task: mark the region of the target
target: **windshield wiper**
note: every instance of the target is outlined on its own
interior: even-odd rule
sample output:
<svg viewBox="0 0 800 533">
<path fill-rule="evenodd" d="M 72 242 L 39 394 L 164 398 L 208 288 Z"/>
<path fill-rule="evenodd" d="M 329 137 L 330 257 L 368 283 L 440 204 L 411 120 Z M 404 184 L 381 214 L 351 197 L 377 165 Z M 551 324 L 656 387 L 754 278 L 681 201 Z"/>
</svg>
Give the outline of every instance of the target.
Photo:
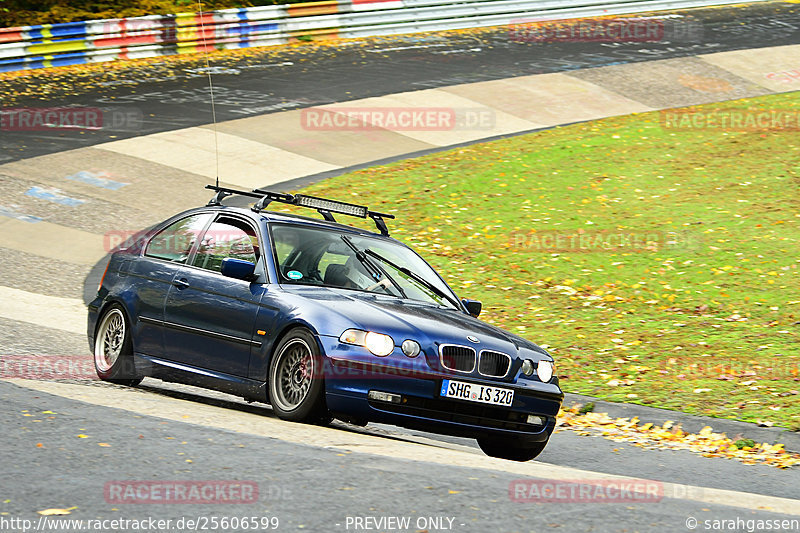
<svg viewBox="0 0 800 533">
<path fill-rule="evenodd" d="M 355 254 L 356 258 L 361 262 L 364 267 L 377 283 L 381 284 L 382 287 L 387 288 L 381 281 L 384 276 L 391 284 L 398 291 L 402 298 L 407 299 L 407 296 L 403 290 L 388 273 L 380 266 L 369 259 L 366 254 L 355 245 L 350 238 L 344 235 L 341 235 L 342 240 L 348 245 Z"/>
<path fill-rule="evenodd" d="M 462 309 L 460 303 L 451 296 L 423 278 L 406 267 L 401 266 L 386 258 L 370 249 L 367 249 L 363 252 L 389 265 L 393 268 L 402 273 L 426 288 L 441 298 L 443 298 L 452 304 L 458 309 Z"/>
</svg>

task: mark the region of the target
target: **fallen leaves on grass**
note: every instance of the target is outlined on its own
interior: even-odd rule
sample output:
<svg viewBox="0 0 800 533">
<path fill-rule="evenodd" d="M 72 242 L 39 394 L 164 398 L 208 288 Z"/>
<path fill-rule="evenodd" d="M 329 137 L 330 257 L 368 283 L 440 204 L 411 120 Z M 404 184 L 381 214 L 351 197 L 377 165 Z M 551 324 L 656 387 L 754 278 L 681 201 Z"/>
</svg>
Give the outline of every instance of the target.
<svg viewBox="0 0 800 533">
<path fill-rule="evenodd" d="M 716 433 L 708 425 L 695 434 L 684 432 L 679 425 L 675 426 L 669 420 L 660 426 L 650 423 L 640 424 L 639 418 L 611 418 L 605 413 L 586 412 L 580 413 L 580 405 L 559 412 L 558 427 L 574 431 L 579 435 L 598 436 L 617 442 L 627 442 L 637 446 L 649 449 L 681 449 L 688 450 L 706 457 L 723 457 L 737 460 L 745 464 L 763 464 L 785 469 L 800 463 L 800 455 L 787 452 L 782 444 L 752 443 L 748 440 L 736 440 L 729 438 L 723 433 Z"/>
</svg>

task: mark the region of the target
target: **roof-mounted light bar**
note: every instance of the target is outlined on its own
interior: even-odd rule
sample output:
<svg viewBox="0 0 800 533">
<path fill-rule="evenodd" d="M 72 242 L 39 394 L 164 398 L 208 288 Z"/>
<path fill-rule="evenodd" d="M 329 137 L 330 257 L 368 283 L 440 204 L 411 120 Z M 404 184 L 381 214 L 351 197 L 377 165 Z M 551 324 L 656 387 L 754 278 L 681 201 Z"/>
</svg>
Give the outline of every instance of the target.
<svg viewBox="0 0 800 533">
<path fill-rule="evenodd" d="M 273 201 L 315 209 L 328 221 L 335 222 L 332 212 L 362 218 L 372 218 L 382 235 L 388 235 L 389 233 L 384 219 L 395 219 L 394 215 L 371 211 L 365 206 L 300 194 L 294 195 L 269 191 L 261 189 L 255 189 L 251 191 L 242 191 L 208 184 L 205 188 L 216 191 L 215 196 L 209 201 L 208 205 L 222 205 L 221 200 L 234 194 L 260 199 L 253 205 L 252 210 L 258 212 L 264 209 Z"/>
<path fill-rule="evenodd" d="M 320 198 L 312 196 L 300 195 L 294 195 L 294 204 L 303 207 L 307 207 L 330 212 L 344 214 L 362 218 L 366 218 L 369 211 L 367 207 L 348 203 Z"/>
</svg>

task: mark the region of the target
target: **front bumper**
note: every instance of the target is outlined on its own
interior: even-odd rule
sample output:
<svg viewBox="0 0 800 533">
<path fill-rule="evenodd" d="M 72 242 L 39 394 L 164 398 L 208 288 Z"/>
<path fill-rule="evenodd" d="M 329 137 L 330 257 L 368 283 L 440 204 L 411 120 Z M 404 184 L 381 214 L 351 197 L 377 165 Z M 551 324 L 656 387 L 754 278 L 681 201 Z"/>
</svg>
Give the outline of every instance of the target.
<svg viewBox="0 0 800 533">
<path fill-rule="evenodd" d="M 416 360 L 380 358 L 361 353 L 359 347 L 346 347 L 333 338 L 320 337 L 326 354 L 325 383 L 328 408 L 335 414 L 362 420 L 389 424 L 432 432 L 474 438 L 484 436 L 495 436 L 527 442 L 539 442 L 547 440 L 555 427 L 556 417 L 563 400 L 563 393 L 557 384 L 526 380 L 502 381 L 455 373 L 445 373 L 433 370 L 422 356 Z M 514 390 L 514 401 L 510 408 L 442 397 L 440 393 L 443 379 L 452 379 Z M 368 398 L 369 391 L 380 391 L 402 396 L 401 402 L 380 401 Z M 541 416 L 545 424 L 528 424 L 527 419 L 530 414 Z M 400 368 L 392 365 L 393 361 L 407 363 Z"/>
</svg>

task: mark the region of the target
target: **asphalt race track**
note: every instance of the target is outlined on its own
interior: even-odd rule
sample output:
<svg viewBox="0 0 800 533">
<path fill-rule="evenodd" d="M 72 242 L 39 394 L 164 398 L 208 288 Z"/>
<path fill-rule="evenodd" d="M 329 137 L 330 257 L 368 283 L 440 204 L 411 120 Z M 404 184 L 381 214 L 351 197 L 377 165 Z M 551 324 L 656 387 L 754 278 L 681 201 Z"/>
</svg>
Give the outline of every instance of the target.
<svg viewBox="0 0 800 533">
<path fill-rule="evenodd" d="M 556 531 L 796 531 L 800 512 L 800 469 L 781 470 L 680 451 L 650 450 L 560 430 L 537 461 L 522 464 L 487 458 L 472 441 L 370 424 L 366 429 L 338 422 L 327 428 L 278 421 L 269 408 L 219 393 L 147 379 L 136 390 L 102 383 L 87 375 L 64 381 L 0 379 L 3 481 L 0 496 L 0 533 L 24 530 L 12 517 L 41 524 L 41 509 L 66 509 L 70 515 L 49 517 L 41 531 L 72 531 L 54 526 L 54 519 L 163 519 L 172 523 L 148 531 L 194 530 L 185 521 L 254 516 L 278 519 L 277 531 L 501 532 Z M 79 69 L 61 79 L 35 77 L 3 82 L 4 107 L 99 107 L 120 117 L 119 127 L 80 133 L 3 131 L 0 140 L 0 181 L 5 195 L 0 201 L 0 300 L 0 354 L 22 357 L 53 355 L 92 363 L 86 344 L 83 302 L 105 264 L 100 241 L 106 228 L 141 227 L 208 197 L 199 184 L 208 178 L 196 169 L 159 163 L 151 144 L 182 134 L 188 144 L 204 137 L 210 118 L 204 58 L 183 59 L 179 66 L 156 60 L 138 71 L 118 69 L 83 77 Z M 252 117 L 253 122 L 220 126 L 232 138 L 254 130 L 244 147 L 255 148 L 277 128 L 279 113 L 310 106 L 380 97 L 392 103 L 397 93 L 439 88 L 470 94 L 464 84 L 551 73 L 571 73 L 587 92 L 586 101 L 603 95 L 618 113 L 669 107 L 676 95 L 653 95 L 651 102 L 608 95 L 618 77 L 676 63 L 708 73 L 694 56 L 800 44 L 800 19 L 796 3 L 767 3 L 735 8 L 693 10 L 680 16 L 701 23 L 703 36 L 693 42 L 540 44 L 511 42 L 505 29 L 437 35 L 431 34 L 253 52 L 212 62 L 219 122 Z M 132 503 L 110 499 L 108 487 L 127 480 L 234 480 L 259 487 L 256 500 L 243 503 Z M 518 480 L 597 481 L 619 484 L 655 481 L 656 497 L 643 499 L 640 493 L 613 503 L 562 500 L 551 503 L 526 502 Z M 64 176 L 92 165 L 127 173 L 125 187 L 89 193 Z M 457 142 L 432 136 L 409 139 L 388 136 L 384 141 L 408 152 L 437 149 Z M 780 82 L 767 87 L 731 75 L 729 98 L 781 91 Z M 297 159 L 293 177 L 306 167 L 335 174 L 355 163 L 330 155 L 323 166 Z M 55 183 L 71 196 L 31 197 L 30 186 Z M 524 127 L 505 117 L 508 135 Z M 245 531 L 229 525 L 207 528 L 212 531 Z M 384 521 L 391 517 L 410 522 L 406 528 Z M 588 68 L 619 69 L 603 77 Z M 726 98 L 712 91 L 701 96 L 707 101 Z M 792 65 L 792 56 L 786 52 L 782 65 Z M 95 146 L 113 141 L 114 150 Z"/>
<path fill-rule="evenodd" d="M 797 44 L 800 40 L 800 9 L 793 3 L 750 4 L 739 9 L 715 8 L 677 12 L 680 21 L 700 29 L 693 35 L 673 41 L 638 43 L 541 43 L 513 41 L 505 28 L 439 35 L 435 34 L 347 42 L 319 47 L 295 47 L 277 52 L 249 53 L 239 60 L 233 57 L 212 63 L 218 122 L 279 111 L 396 93 L 490 80 L 692 56 L 727 51 Z M 119 126 L 90 131 L 31 136 L 28 132 L 4 132 L 0 140 L 0 163 L 81 147 L 122 138 L 206 124 L 212 121 L 204 57 L 200 56 L 180 70 L 158 62 L 144 69 L 94 74 L 86 78 L 71 76 L 44 95 L 37 91 L 28 97 L 18 96 L 28 82 L 23 78 L 8 85 L 4 107 L 33 107 L 46 105 L 98 107 L 114 114 Z"/>
<path fill-rule="evenodd" d="M 557 433 L 539 460 L 524 465 L 486 458 L 477 450 L 375 429 L 366 432 L 337 424 L 333 429 L 302 427 L 277 421 L 267 410 L 211 399 L 214 394 L 180 394 L 192 403 L 187 404 L 162 388 L 145 385 L 143 391 L 118 390 L 112 386 L 82 387 L 81 402 L 0 382 L 6 443 L 0 452 L 8 479 L 25 480 L 25 487 L 5 491 L 11 501 L 2 508 L 12 516 L 37 519 L 36 509 L 78 507 L 69 518 L 181 519 L 202 516 L 272 516 L 280 518 L 281 530 L 327 532 L 359 530 L 346 527 L 348 517 L 443 517 L 453 518 L 452 527 L 431 528 L 427 531 L 502 532 L 559 530 L 568 531 L 689 531 L 686 520 L 797 520 L 798 472 L 747 466 L 721 459 L 703 459 L 687 453 L 643 451 L 597 439 Z M 635 478 L 668 479 L 657 501 L 627 501 L 619 503 L 530 503 L 513 501 L 508 490 L 519 479 L 565 480 L 616 479 L 591 472 L 600 470 L 636 472 Z M 105 483 L 144 479 L 175 480 L 236 480 L 259 484 L 259 502 L 241 505 L 160 504 L 140 505 L 109 505 L 104 499 Z M 24 413 L 54 412 L 59 414 L 21 418 Z M 425 528 L 400 529 L 374 528 L 378 531 L 421 531 Z M 755 491 L 776 497 L 756 497 Z M 98 447 L 98 439 L 110 447 Z"/>
</svg>

